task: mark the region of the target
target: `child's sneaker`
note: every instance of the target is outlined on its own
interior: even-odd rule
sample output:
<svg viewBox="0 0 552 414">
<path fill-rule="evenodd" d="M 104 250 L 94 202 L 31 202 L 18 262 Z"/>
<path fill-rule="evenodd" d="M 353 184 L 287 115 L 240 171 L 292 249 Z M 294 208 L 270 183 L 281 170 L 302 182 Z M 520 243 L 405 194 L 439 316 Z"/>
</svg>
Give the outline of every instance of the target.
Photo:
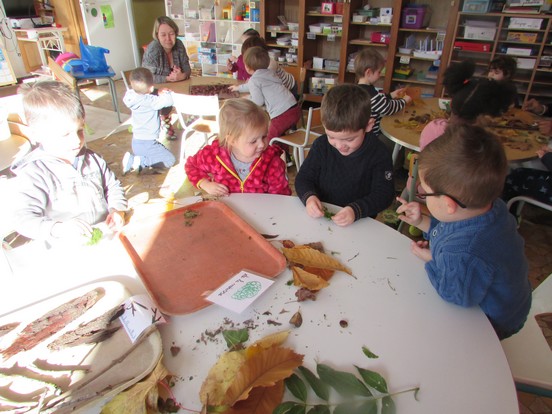
<svg viewBox="0 0 552 414">
<path fill-rule="evenodd" d="M 126 152 L 124 155 L 122 162 L 123 171 L 122 172 L 123 176 L 127 174 L 133 168 L 134 160 L 135 157 L 130 152 Z"/>
</svg>

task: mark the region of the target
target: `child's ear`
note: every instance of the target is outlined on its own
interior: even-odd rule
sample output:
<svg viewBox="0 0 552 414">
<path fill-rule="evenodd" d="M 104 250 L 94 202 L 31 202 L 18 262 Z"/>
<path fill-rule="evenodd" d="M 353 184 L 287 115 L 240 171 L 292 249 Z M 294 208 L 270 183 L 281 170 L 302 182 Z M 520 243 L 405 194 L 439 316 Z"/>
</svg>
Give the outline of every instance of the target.
<svg viewBox="0 0 552 414">
<path fill-rule="evenodd" d="M 373 129 L 375 122 L 375 118 L 373 118 L 371 117 L 365 129 L 365 132 L 369 132 Z"/>
<path fill-rule="evenodd" d="M 457 203 L 449 197 L 447 196 L 443 196 L 444 201 L 446 206 L 446 210 L 447 214 L 451 215 L 455 213 L 459 207 Z"/>
</svg>

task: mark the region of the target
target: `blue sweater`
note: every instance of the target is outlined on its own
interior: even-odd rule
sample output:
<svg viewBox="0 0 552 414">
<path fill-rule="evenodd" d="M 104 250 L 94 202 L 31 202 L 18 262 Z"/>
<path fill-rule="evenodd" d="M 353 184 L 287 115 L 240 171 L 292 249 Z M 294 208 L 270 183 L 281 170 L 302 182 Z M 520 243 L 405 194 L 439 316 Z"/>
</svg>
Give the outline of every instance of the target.
<svg viewBox="0 0 552 414">
<path fill-rule="evenodd" d="M 430 281 L 444 300 L 466 307 L 479 305 L 490 320 L 500 339 L 510 336 L 521 329 L 527 317 L 531 304 L 531 288 L 528 278 L 528 266 L 524 251 L 524 241 L 517 231 L 514 217 L 508 213 L 505 203 L 499 199 L 494 202 L 492 207 L 487 213 L 470 219 L 454 222 L 440 222 L 432 218 L 428 234 L 433 259 L 425 265 Z"/>
</svg>

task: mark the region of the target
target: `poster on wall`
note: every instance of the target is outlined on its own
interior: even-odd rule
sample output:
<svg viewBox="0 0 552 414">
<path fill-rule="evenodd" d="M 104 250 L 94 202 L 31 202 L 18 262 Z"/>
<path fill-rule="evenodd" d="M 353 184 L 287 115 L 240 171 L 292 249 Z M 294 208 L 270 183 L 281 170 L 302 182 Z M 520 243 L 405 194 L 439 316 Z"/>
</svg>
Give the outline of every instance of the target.
<svg viewBox="0 0 552 414">
<path fill-rule="evenodd" d="M 106 29 L 114 28 L 114 20 L 113 13 L 112 9 L 110 5 L 101 5 L 100 8 L 102 16 L 104 27 Z"/>
<path fill-rule="evenodd" d="M 4 49 L 0 46 L 0 86 L 8 85 L 17 83 L 17 80 L 8 56 Z"/>
</svg>

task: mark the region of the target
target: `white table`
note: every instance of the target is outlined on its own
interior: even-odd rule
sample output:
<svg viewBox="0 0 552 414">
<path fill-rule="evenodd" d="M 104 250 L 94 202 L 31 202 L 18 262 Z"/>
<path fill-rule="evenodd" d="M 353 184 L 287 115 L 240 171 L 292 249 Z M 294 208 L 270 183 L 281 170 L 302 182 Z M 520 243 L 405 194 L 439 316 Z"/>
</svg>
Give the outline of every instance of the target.
<svg viewBox="0 0 552 414">
<path fill-rule="evenodd" d="M 239 327 L 244 320 L 252 319 L 258 327 L 250 331 L 251 342 L 273 332 L 292 329 L 286 345 L 305 355 L 304 364 L 313 370 L 316 362 L 326 363 L 336 369 L 354 372 L 354 364 L 382 373 L 387 380 L 391 392 L 419 385 L 418 401 L 409 393 L 394 398 L 398 413 L 460 413 L 518 413 L 517 397 L 508 365 L 501 346 L 489 322 L 479 308 L 466 309 L 447 303 L 440 298 L 430 284 L 421 261 L 411 254 L 409 247 L 410 240 L 387 226 L 371 219 L 364 219 L 346 228 L 339 228 L 324 218 L 316 220 L 308 217 L 298 198 L 272 195 L 233 194 L 223 201 L 261 233 L 278 235 L 278 239 L 289 239 L 297 243 L 322 241 L 326 250 L 336 252 L 336 258 L 352 268 L 355 278 L 339 272 L 334 275 L 329 286 L 318 293 L 316 301 L 296 302 L 294 294 L 297 288 L 285 284 L 292 278 L 289 269 L 277 278 L 273 286 L 247 310 L 238 315 L 213 305 L 190 315 L 171 317 L 171 323 L 160 327 L 165 349 L 164 363 L 179 379 L 173 390 L 177 398 L 185 407 L 199 410 L 198 391 L 208 371 L 226 347 L 221 335 L 214 341 L 201 342 L 202 333 L 218 329 L 227 317 Z M 135 279 L 135 274 L 119 242 L 100 243 L 85 262 L 73 255 L 79 266 L 72 265 L 72 269 L 43 268 L 47 270 L 39 275 L 15 276 L 1 289 L 0 314 L 21 303 L 21 299 L 28 301 L 29 297 L 23 293 L 31 291 L 35 299 L 96 279 L 116 279 L 126 284 L 134 294 L 144 290 Z M 300 308 L 303 318 L 303 326 L 295 328 L 288 324 L 290 317 Z M 368 359 L 362 352 L 362 346 L 368 347 L 380 359 Z M 174 358 L 169 349 L 174 345 L 182 349 Z M 282 323 L 279 327 L 268 324 L 268 319 Z M 347 320 L 348 328 L 340 327 L 340 320 Z M 213 252 L 214 259 L 225 252 Z"/>
</svg>

